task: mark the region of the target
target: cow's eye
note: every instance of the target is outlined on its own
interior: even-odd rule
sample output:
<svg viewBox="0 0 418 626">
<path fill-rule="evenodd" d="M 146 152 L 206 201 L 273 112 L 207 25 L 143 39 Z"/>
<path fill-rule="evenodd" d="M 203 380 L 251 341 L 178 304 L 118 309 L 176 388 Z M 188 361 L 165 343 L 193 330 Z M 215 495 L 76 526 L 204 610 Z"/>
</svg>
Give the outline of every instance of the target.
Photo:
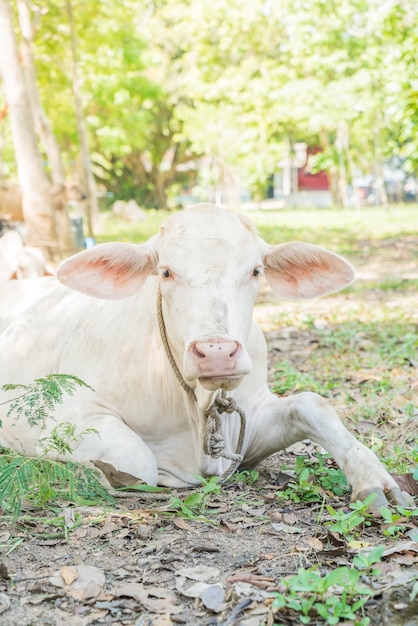
<svg viewBox="0 0 418 626">
<path fill-rule="evenodd" d="M 168 268 L 164 268 L 162 271 L 162 277 L 166 279 L 170 278 L 171 277 L 171 273 L 169 269 Z"/>
</svg>

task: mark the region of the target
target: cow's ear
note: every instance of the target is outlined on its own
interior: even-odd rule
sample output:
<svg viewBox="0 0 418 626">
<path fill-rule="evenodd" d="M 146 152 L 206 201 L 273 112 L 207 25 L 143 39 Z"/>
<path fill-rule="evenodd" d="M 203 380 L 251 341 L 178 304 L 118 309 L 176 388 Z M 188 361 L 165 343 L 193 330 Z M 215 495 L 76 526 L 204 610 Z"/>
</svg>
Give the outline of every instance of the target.
<svg viewBox="0 0 418 626">
<path fill-rule="evenodd" d="M 108 243 L 96 246 L 91 249 L 77 254 L 67 259 L 58 267 L 57 274 L 58 279 L 65 285 L 88 295 L 108 299 L 121 299 L 131 296 L 140 288 L 147 277 L 156 272 L 156 264 L 152 248 L 149 244 L 139 245 L 120 243 Z"/>
<path fill-rule="evenodd" d="M 318 246 L 299 242 L 291 242 L 285 244 L 265 247 L 263 257 L 266 277 L 272 289 L 281 297 L 291 299 L 299 299 L 315 297 L 336 291 L 345 287 L 351 283 L 355 276 L 352 266 L 343 258 Z"/>
</svg>

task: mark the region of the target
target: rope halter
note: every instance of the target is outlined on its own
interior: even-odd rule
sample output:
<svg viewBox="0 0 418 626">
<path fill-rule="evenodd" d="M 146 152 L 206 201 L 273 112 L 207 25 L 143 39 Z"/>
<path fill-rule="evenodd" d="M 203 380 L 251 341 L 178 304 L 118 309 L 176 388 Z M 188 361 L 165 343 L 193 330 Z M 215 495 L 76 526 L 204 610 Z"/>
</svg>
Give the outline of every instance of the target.
<svg viewBox="0 0 418 626">
<path fill-rule="evenodd" d="M 245 414 L 237 405 L 234 398 L 226 396 L 225 392 L 221 391 L 215 398 L 212 404 L 204 413 L 205 427 L 203 441 L 203 453 L 217 459 L 221 457 L 233 462 L 220 478 L 221 483 L 226 482 L 231 475 L 236 471 L 243 459 L 241 452 L 245 435 L 246 419 Z M 164 321 L 162 307 L 162 296 L 160 288 L 158 286 L 157 295 L 157 316 L 160 333 L 163 345 L 169 362 L 178 381 L 183 389 L 194 402 L 197 402 L 195 392 L 185 381 L 174 359 L 169 342 Z M 235 453 L 226 451 L 226 444 L 221 431 L 221 415 L 226 414 L 230 415 L 237 412 L 240 417 L 240 431 Z"/>
</svg>

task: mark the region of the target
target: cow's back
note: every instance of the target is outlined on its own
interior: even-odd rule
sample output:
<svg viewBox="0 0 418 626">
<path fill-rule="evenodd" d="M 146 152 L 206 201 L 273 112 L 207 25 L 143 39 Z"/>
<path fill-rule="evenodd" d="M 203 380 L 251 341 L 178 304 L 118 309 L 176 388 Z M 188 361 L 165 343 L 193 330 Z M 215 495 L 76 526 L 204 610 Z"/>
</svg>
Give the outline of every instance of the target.
<svg viewBox="0 0 418 626">
<path fill-rule="evenodd" d="M 154 293 L 154 285 L 150 284 L 143 292 L 125 300 L 110 301 L 89 297 L 64 287 L 54 277 L 29 280 L 5 282 L 0 283 L 0 386 L 7 383 L 29 383 L 35 378 L 52 373 L 60 373 L 87 376 L 89 384 L 95 384 L 110 366 L 112 370 L 122 365 L 118 360 L 118 356 L 136 343 L 137 351 L 145 340 L 145 335 L 138 331 L 138 325 L 149 335 L 155 312 L 149 303 L 149 292 Z"/>
</svg>

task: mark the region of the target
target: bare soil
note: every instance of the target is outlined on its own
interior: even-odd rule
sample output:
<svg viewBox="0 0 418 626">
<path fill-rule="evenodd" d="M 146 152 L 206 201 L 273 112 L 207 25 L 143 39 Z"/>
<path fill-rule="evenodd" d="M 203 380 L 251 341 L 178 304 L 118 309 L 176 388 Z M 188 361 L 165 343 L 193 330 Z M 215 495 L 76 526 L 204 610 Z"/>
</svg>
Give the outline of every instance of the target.
<svg viewBox="0 0 418 626">
<path fill-rule="evenodd" d="M 273 604 L 274 594 L 283 590 L 283 580 L 301 568 L 317 567 L 321 574 L 341 565 L 349 565 L 363 544 L 384 544 L 388 552 L 380 566 L 380 576 L 363 581 L 373 589 L 374 594 L 366 605 L 365 613 L 375 625 L 408 626 L 418 625 L 418 599 L 410 597 L 414 583 L 418 578 L 418 545 L 413 522 L 406 523 L 402 535 L 393 538 L 385 536 L 379 520 L 363 528 L 358 546 L 351 544 L 343 536 L 330 532 L 325 523 L 329 517 L 321 502 L 295 502 L 277 497 L 278 491 L 287 486 L 297 456 L 303 454 L 314 460 L 318 453 L 310 441 L 305 441 L 286 451 L 274 455 L 260 466 L 256 482 L 235 479 L 223 486 L 219 494 L 212 494 L 203 505 L 201 517 L 188 517 L 172 511 L 171 499 L 176 496 L 183 501 L 192 491 L 151 494 L 136 493 L 120 496 L 115 506 L 80 507 L 65 502 L 55 515 L 64 515 L 70 528 L 76 519 L 81 523 L 65 537 L 61 530 L 41 517 L 52 514 L 28 509 L 16 525 L 0 518 L 0 624 L 6 626 L 82 626 L 106 624 L 146 626 L 168 626 L 176 623 L 194 626 L 235 626 L 288 625 L 301 623 L 297 614 L 289 610 L 275 611 Z M 278 327 L 274 321 L 275 302 L 267 291 L 263 291 L 256 313 L 262 324 L 270 347 L 270 372 L 273 377 L 274 362 L 285 357 L 295 364 L 306 361 L 306 349 L 313 345 L 311 332 Z M 323 494 L 335 509 L 348 508 L 349 494 L 338 498 L 331 493 Z M 312 304 L 311 312 L 331 305 L 329 300 L 324 304 Z M 336 306 L 343 306 L 349 296 L 339 295 Z M 312 614 L 310 624 L 323 624 L 320 618 Z M 374 294 L 372 306 L 379 306 L 379 298 Z M 409 260 L 405 269 L 409 274 L 412 270 Z"/>
</svg>

